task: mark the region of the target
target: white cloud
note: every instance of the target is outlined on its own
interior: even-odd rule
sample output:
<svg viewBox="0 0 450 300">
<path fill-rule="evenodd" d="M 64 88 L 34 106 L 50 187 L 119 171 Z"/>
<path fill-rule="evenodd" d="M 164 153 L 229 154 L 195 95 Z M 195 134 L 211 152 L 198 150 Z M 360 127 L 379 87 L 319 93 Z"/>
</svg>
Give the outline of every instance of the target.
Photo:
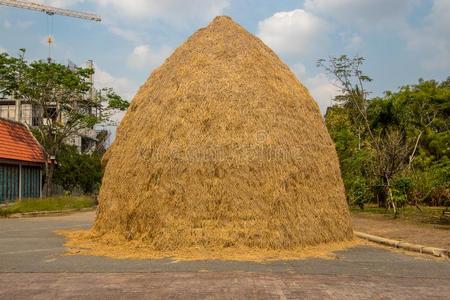
<svg viewBox="0 0 450 300">
<path fill-rule="evenodd" d="M 113 25 L 108 27 L 111 32 L 116 35 L 128 41 L 132 42 L 136 44 L 142 43 L 142 39 L 143 40 L 141 36 L 137 31 L 126 29 L 121 28 Z"/>
<path fill-rule="evenodd" d="M 331 104 L 332 99 L 340 93 L 339 88 L 336 87 L 324 73 L 320 73 L 313 77 L 307 78 L 304 82 L 305 86 L 306 86 L 311 94 L 318 104 L 320 108 L 322 113 L 325 114 L 326 110 Z"/>
<path fill-rule="evenodd" d="M 303 79 L 306 74 L 306 67 L 301 63 L 297 63 L 291 66 L 291 68 L 292 70 L 299 80 L 303 80 Z"/>
<path fill-rule="evenodd" d="M 354 33 L 353 33 L 344 32 L 340 34 L 342 40 L 345 45 L 345 49 L 352 51 L 357 51 L 361 49 L 364 41 L 361 35 Z"/>
<path fill-rule="evenodd" d="M 395 34 L 406 42 L 407 47 L 414 52 L 420 65 L 429 70 L 446 69 L 450 68 L 450 0 L 430 0 L 431 9 L 428 15 L 416 22 L 412 23 L 408 19 L 414 9 L 418 7 L 419 0 L 345 0 L 305 0 L 304 9 L 309 12 L 321 17 L 334 20 L 351 31 L 341 35 L 347 50 L 354 51 L 361 50 L 363 43 L 361 35 L 355 32 L 374 30 Z"/>
<path fill-rule="evenodd" d="M 1 45 L 0 48 L 0 53 L 4 53 L 7 52 L 7 49 L 2 47 Z"/>
<path fill-rule="evenodd" d="M 172 48 L 167 46 L 163 46 L 158 49 L 153 49 L 147 44 L 135 47 L 128 59 L 128 64 L 131 68 L 138 69 L 152 69 L 158 66 L 163 63 L 164 59 L 166 59 L 172 52 Z"/>
<path fill-rule="evenodd" d="M 380 26 L 392 25 L 392 23 L 396 24 L 403 21 L 403 17 L 407 16 L 417 4 L 418 0 L 347 0 L 306 0 L 304 5 L 305 9 L 314 13 L 331 17 L 344 24 L 357 24 L 361 26 L 373 28 L 373 27 Z"/>
<path fill-rule="evenodd" d="M 95 86 L 98 88 L 113 88 L 114 91 L 126 99 L 131 100 L 138 88 L 138 84 L 124 77 L 116 77 L 106 71 L 95 64 L 94 68 L 95 68 L 94 78 Z"/>
<path fill-rule="evenodd" d="M 328 30 L 328 26 L 326 22 L 313 14 L 301 9 L 297 9 L 289 12 L 279 12 L 258 23 L 258 36 L 267 44 L 279 54 L 285 54 L 289 56 L 294 56 L 303 55 L 317 48 L 317 46 L 325 42 L 325 36 Z"/>
<path fill-rule="evenodd" d="M 405 26 L 403 32 L 403 36 L 406 40 L 409 48 L 418 53 L 420 60 L 422 66 L 428 69 L 446 69 L 450 68 L 450 0 L 435 0 L 428 16 L 426 16 L 423 26 L 416 28 L 409 26 Z"/>
<path fill-rule="evenodd" d="M 135 19 L 154 18 L 172 22 L 179 22 L 183 20 L 194 20 L 198 19 L 203 20 L 207 20 L 217 15 L 222 14 L 225 8 L 229 6 L 231 0 L 192 0 L 188 1 L 182 0 L 166 0 L 162 1 L 158 0 L 136 0 L 132 1 L 116 0 L 89 0 L 96 2 L 103 10 L 112 12 L 117 17 L 123 17 Z"/>
<path fill-rule="evenodd" d="M 138 89 L 139 85 L 125 77 L 117 77 L 108 72 L 100 67 L 96 64 L 94 64 L 95 73 L 94 74 L 94 81 L 96 89 L 107 88 L 113 88 L 114 91 L 126 100 L 131 101 Z M 113 141 L 116 134 L 116 130 L 117 126 L 123 118 L 126 112 L 123 111 L 117 111 L 112 113 L 108 122 L 96 126 L 96 129 L 104 129 L 109 131 L 110 135 L 109 139 L 109 143 Z"/>
<path fill-rule="evenodd" d="M 450 1 L 446 0 L 434 0 L 432 8 L 430 13 L 427 17 L 427 21 L 432 24 L 432 25 L 437 31 L 437 33 L 441 33 L 443 34 L 447 33 L 450 29 Z"/>
<path fill-rule="evenodd" d="M 355 34 L 350 38 L 348 46 L 347 47 L 352 49 L 356 49 L 360 48 L 363 42 L 363 41 L 362 37 L 356 34 Z"/>
<path fill-rule="evenodd" d="M 92 3 L 96 6 L 96 10 L 100 14 L 108 18 L 119 19 L 125 19 L 132 22 L 149 18 L 157 19 L 166 21 L 174 25 L 180 25 L 187 21 L 203 21 L 208 20 L 218 15 L 223 14 L 224 10 L 230 5 L 230 0 L 192 0 L 188 1 L 182 0 L 132 0 L 128 1 L 124 0 L 34 0 L 34 2 L 62 8 L 69 8 L 81 3 Z"/>
</svg>

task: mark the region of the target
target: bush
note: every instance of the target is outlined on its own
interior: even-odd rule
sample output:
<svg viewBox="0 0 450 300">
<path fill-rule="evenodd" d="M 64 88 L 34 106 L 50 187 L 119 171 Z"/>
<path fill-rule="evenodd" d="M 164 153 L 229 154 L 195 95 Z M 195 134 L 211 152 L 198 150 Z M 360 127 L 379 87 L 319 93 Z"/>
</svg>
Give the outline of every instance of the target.
<svg viewBox="0 0 450 300">
<path fill-rule="evenodd" d="M 55 171 L 54 182 L 62 186 L 69 194 L 77 187 L 83 190 L 86 194 L 95 192 L 98 188 L 101 182 L 102 175 L 101 160 L 101 154 L 95 152 L 92 154 L 80 154 L 76 148 L 77 147 L 65 145 L 58 159 L 58 165 Z"/>
<path fill-rule="evenodd" d="M 365 180 L 363 177 L 356 177 L 349 180 L 347 179 L 345 185 L 349 204 L 352 206 L 357 206 L 363 209 L 365 205 L 369 202 L 370 197 L 369 196 L 370 192 Z"/>
<path fill-rule="evenodd" d="M 394 179 L 392 183 L 392 192 L 393 200 L 397 207 L 402 207 L 408 204 L 408 194 L 410 193 L 412 186 L 412 179 L 409 177 L 399 177 L 395 179 Z"/>
<path fill-rule="evenodd" d="M 412 182 L 409 194 L 411 201 L 416 204 L 426 204 L 435 206 L 444 205 L 450 201 L 450 159 L 444 157 L 443 159 L 427 168 L 413 172 L 411 176 Z"/>
</svg>

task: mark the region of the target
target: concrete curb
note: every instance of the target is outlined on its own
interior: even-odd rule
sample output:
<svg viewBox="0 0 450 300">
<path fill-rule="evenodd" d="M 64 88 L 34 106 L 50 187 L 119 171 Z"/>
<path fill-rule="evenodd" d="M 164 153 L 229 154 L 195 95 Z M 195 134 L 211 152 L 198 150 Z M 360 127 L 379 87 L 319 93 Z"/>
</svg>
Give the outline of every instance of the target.
<svg viewBox="0 0 450 300">
<path fill-rule="evenodd" d="M 51 216 L 55 216 L 64 215 L 77 212 L 82 212 L 95 211 L 97 208 L 97 206 L 94 207 L 77 209 L 60 210 L 56 211 L 42 211 L 36 212 L 20 213 L 12 214 L 5 217 L 7 218 L 27 218 L 38 217 Z"/>
<path fill-rule="evenodd" d="M 387 245 L 393 247 L 415 252 L 432 255 L 438 257 L 450 258 L 450 250 L 446 249 L 431 247 L 415 244 L 385 238 L 361 232 L 354 231 L 355 236 L 374 242 L 381 244 Z"/>
</svg>

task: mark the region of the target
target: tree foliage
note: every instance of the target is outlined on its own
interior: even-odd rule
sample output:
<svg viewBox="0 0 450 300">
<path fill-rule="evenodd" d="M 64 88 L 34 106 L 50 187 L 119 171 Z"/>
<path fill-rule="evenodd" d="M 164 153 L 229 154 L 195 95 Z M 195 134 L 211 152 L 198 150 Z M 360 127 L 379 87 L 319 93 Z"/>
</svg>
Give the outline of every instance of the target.
<svg viewBox="0 0 450 300">
<path fill-rule="evenodd" d="M 396 92 L 386 92 L 383 97 L 369 98 L 370 93 L 366 90 L 365 83 L 371 80 L 361 70 L 364 59 L 360 57 L 351 58 L 344 56 L 319 61 L 318 65 L 324 68 L 336 80 L 336 84 L 341 88 L 341 93 L 336 99 L 335 105 L 327 110 L 326 124 L 335 143 L 339 157 L 348 199 L 351 204 L 363 207 L 365 203 L 375 202 L 382 206 L 395 208 L 407 204 L 415 204 L 446 205 L 450 200 L 450 78 L 440 83 L 433 80 L 426 81 L 421 79 L 417 84 L 402 87 Z"/>
<path fill-rule="evenodd" d="M 101 182 L 102 174 L 101 162 L 102 152 L 95 151 L 91 154 L 79 153 L 76 147 L 68 145 L 64 145 L 61 150 L 58 161 L 58 165 L 55 171 L 55 183 L 63 187 L 66 192 L 71 193 L 77 188 L 87 194 L 93 193 L 98 190 L 98 188 Z"/>
<path fill-rule="evenodd" d="M 84 134 L 86 130 L 92 129 L 96 124 L 108 122 L 113 110 L 125 110 L 129 104 L 119 96 L 110 88 L 95 91 L 90 79 L 94 71 L 89 68 L 71 68 L 61 64 L 41 60 L 29 62 L 25 61 L 25 50 L 21 48 L 18 57 L 11 56 L 6 53 L 0 54 L 0 93 L 33 104 L 38 115 L 33 125 L 33 132 L 45 149 L 49 157 L 58 159 L 64 144 L 72 137 L 76 135 Z M 46 164 L 46 174 L 47 186 L 51 189 L 54 168 L 53 164 Z M 47 194 L 51 194 L 51 190 L 47 190 Z"/>
</svg>

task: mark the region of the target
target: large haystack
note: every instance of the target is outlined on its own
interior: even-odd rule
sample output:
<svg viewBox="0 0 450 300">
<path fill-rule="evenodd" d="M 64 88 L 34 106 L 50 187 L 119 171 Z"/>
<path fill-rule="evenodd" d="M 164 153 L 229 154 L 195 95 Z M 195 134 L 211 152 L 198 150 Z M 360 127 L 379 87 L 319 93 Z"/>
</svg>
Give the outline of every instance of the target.
<svg viewBox="0 0 450 300">
<path fill-rule="evenodd" d="M 158 251 L 170 251 L 192 248 L 219 249 L 224 247 L 274 249 L 289 249 L 350 239 L 352 235 L 347 206 L 336 153 L 317 105 L 286 65 L 261 41 L 227 17 L 217 17 L 209 26 L 196 32 L 159 67 L 139 90 L 118 130 L 116 140 L 107 155 L 107 163 L 99 201 L 99 209 L 94 229 L 95 236 L 116 236 Z"/>
</svg>

